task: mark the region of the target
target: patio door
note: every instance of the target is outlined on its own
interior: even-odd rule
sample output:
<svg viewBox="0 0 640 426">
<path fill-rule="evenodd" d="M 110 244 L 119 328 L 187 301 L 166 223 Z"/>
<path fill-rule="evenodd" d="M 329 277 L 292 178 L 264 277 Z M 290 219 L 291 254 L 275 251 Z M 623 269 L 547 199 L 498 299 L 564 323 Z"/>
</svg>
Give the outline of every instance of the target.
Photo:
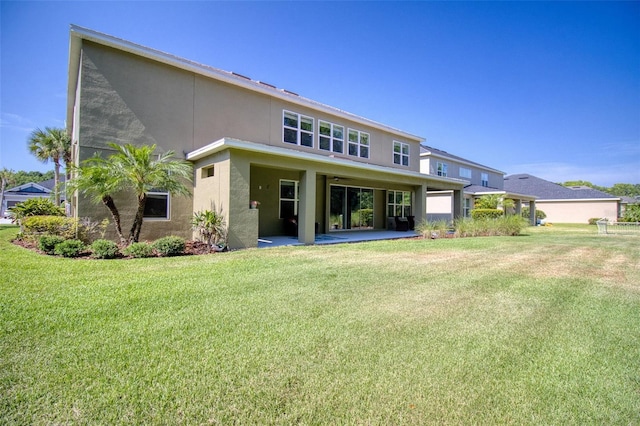
<svg viewBox="0 0 640 426">
<path fill-rule="evenodd" d="M 344 230 L 367 229 L 373 229 L 373 190 L 367 188 L 351 187 L 332 185 L 330 199 L 330 230 Z"/>
</svg>

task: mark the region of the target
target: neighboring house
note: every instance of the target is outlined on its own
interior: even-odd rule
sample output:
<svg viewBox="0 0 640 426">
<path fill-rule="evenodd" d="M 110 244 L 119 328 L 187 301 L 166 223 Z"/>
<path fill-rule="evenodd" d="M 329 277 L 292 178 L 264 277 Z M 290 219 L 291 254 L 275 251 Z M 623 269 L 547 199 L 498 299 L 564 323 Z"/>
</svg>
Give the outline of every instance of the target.
<svg viewBox="0 0 640 426">
<path fill-rule="evenodd" d="M 511 199 L 515 201 L 516 213 L 520 213 L 523 207 L 530 207 L 530 222 L 535 224 L 535 203 L 536 197 L 527 192 L 505 190 L 504 185 L 504 172 L 489 167 L 429 146 L 421 145 L 420 158 L 420 168 L 422 173 L 443 177 L 454 178 L 464 180 L 465 184 L 461 200 L 457 200 L 453 191 L 427 191 L 427 216 L 429 220 L 451 220 L 455 217 L 454 213 L 458 204 L 462 205 L 462 216 L 469 217 L 474 205 L 474 200 L 484 195 L 497 194 L 501 195 L 503 199 Z"/>
<path fill-rule="evenodd" d="M 589 219 L 596 218 L 606 218 L 612 221 L 616 221 L 620 212 L 620 198 L 586 186 L 567 187 L 527 174 L 515 174 L 504 177 L 504 188 L 509 191 L 524 192 L 535 195 L 537 197 L 536 203 L 539 209 L 545 212 L 547 221 L 553 223 L 588 223 Z"/>
<path fill-rule="evenodd" d="M 108 142 L 143 144 L 156 144 L 160 152 L 172 151 L 194 164 L 193 198 L 171 197 L 161 189 L 151 194 L 153 209 L 147 210 L 141 239 L 152 239 L 171 234 L 189 238 L 193 236 L 190 223 L 194 212 L 209 209 L 221 209 L 228 225 L 229 246 L 233 248 L 256 247 L 260 237 L 297 233 L 300 243 L 312 244 L 316 234 L 351 229 L 386 229 L 393 226 L 395 216 L 426 219 L 425 193 L 444 189 L 460 195 L 465 182 L 447 177 L 420 174 L 420 144 L 423 138 L 306 98 L 266 83 L 190 61 L 87 29 L 71 26 L 67 119 L 75 164 L 99 152 L 109 156 Z M 77 196 L 71 201 L 75 217 L 107 218 L 107 209 Z M 132 219 L 136 206 L 135 197 L 121 194 L 115 198 L 125 224 Z M 249 208 L 254 200 L 260 203 L 258 209 Z"/>
<path fill-rule="evenodd" d="M 48 181 L 38 183 L 30 182 L 16 187 L 10 188 L 5 190 L 2 204 L 0 207 L 0 217 L 4 217 L 6 212 L 15 206 L 17 203 L 25 201 L 32 198 L 41 198 L 50 199 L 53 187 L 52 185 L 48 186 L 46 185 Z"/>
</svg>

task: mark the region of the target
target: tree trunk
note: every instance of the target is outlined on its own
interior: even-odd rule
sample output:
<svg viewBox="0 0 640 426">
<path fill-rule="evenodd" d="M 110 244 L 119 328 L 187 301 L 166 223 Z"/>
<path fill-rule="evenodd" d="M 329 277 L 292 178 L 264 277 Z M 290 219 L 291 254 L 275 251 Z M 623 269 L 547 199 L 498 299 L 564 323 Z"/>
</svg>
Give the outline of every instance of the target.
<svg viewBox="0 0 640 426">
<path fill-rule="evenodd" d="M 107 195 L 102 200 L 105 205 L 111 213 L 113 219 L 117 234 L 121 244 L 125 245 L 127 241 L 124 236 L 122 232 L 120 216 L 114 201 L 111 196 Z"/>
<path fill-rule="evenodd" d="M 139 241 L 139 238 L 143 221 L 144 211 L 147 199 L 146 192 L 138 196 L 138 207 L 134 221 L 131 229 L 129 233 L 129 242 L 131 243 Z"/>
<path fill-rule="evenodd" d="M 60 165 L 58 161 L 54 161 L 54 202 L 56 206 L 60 206 L 60 194 L 59 181 Z"/>
<path fill-rule="evenodd" d="M 0 215 L 3 215 L 4 211 L 3 207 L 5 188 L 6 190 L 7 181 L 3 176 L 0 180 L 1 180 L 0 197 Z"/>
</svg>

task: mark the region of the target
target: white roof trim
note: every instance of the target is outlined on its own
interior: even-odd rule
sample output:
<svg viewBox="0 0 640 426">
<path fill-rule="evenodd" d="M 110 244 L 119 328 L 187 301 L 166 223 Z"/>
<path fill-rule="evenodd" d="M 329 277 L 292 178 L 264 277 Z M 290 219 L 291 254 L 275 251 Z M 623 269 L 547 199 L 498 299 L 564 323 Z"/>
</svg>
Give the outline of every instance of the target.
<svg viewBox="0 0 640 426">
<path fill-rule="evenodd" d="M 22 185 L 8 189 L 5 190 L 5 194 L 9 192 L 20 192 L 24 189 L 31 187 L 34 187 L 48 194 L 49 194 L 53 191 L 36 183 L 32 182 L 29 182 Z"/>
<path fill-rule="evenodd" d="M 86 40 L 107 46 L 205 76 L 237 86 L 319 111 L 383 131 L 391 133 L 406 139 L 421 142 L 425 140 L 424 138 L 345 111 L 298 95 L 284 89 L 278 89 L 239 75 L 192 61 L 167 53 L 153 49 L 102 33 L 71 24 L 70 36 L 71 40 L 70 51 L 69 83 L 68 94 L 70 99 L 75 96 L 75 88 L 77 80 L 77 69 L 79 65 L 80 45 L 79 41 Z M 68 104 L 68 117 L 71 112 Z"/>
<path fill-rule="evenodd" d="M 341 158 L 337 158 L 299 151 L 294 149 L 279 147 L 258 143 L 243 141 L 231 138 L 223 138 L 186 154 L 186 159 L 190 161 L 194 161 L 208 156 L 226 149 L 230 148 L 264 154 L 275 155 L 281 157 L 310 161 L 322 164 L 337 165 L 368 171 L 387 173 L 399 176 L 421 179 L 463 187 L 467 182 L 459 179 L 440 177 L 425 174 L 418 172 L 401 170 L 389 167 L 359 162 Z"/>
<path fill-rule="evenodd" d="M 428 150 L 428 152 L 421 152 L 420 157 L 428 158 L 429 157 L 436 159 L 442 159 L 468 166 L 478 169 L 484 170 L 503 175 L 507 174 L 506 173 L 497 169 L 492 168 L 484 165 L 467 160 L 456 158 L 446 155 L 444 155 Z"/>
<path fill-rule="evenodd" d="M 542 202 L 582 202 L 603 201 L 608 201 L 613 202 L 613 201 L 617 202 L 622 200 L 619 198 L 585 198 L 581 199 L 540 199 L 537 201 Z"/>
</svg>

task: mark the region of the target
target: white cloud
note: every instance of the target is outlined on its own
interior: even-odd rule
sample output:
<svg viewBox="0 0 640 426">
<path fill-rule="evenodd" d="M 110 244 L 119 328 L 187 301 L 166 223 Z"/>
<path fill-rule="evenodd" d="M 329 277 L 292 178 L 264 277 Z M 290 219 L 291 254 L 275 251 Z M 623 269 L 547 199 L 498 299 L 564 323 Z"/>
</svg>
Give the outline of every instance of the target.
<svg viewBox="0 0 640 426">
<path fill-rule="evenodd" d="M 2 112 L 0 119 L 0 127 L 3 129 L 25 132 L 30 132 L 36 127 L 33 122 L 29 119 L 19 115 L 10 113 Z"/>
</svg>

